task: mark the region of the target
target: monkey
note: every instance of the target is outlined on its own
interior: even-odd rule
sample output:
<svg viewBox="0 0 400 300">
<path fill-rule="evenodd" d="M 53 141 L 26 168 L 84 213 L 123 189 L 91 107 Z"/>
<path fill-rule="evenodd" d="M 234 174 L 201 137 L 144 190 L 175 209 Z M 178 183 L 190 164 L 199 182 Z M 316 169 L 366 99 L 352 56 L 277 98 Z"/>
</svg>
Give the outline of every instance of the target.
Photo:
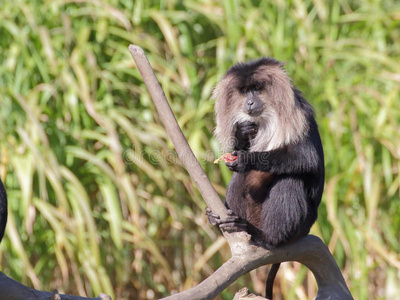
<svg viewBox="0 0 400 300">
<path fill-rule="evenodd" d="M 5 189 L 1 180 L 0 181 L 0 243 L 4 235 L 7 221 L 7 197 Z"/>
<path fill-rule="evenodd" d="M 227 188 L 225 204 L 228 210 L 228 218 L 222 219 L 208 208 L 206 213 L 212 225 L 218 225 L 221 230 L 229 232 L 242 231 L 248 232 L 254 242 L 270 250 L 292 242 L 308 234 L 312 225 L 316 220 L 324 186 L 325 173 L 323 148 L 314 114 L 313 108 L 294 85 L 284 69 L 284 64 L 277 60 L 265 57 L 260 59 L 232 66 L 214 89 L 216 124 L 215 135 L 225 152 L 233 150 L 232 155 L 238 156 L 235 161 L 226 162 L 226 166 L 234 173 Z M 266 297 L 272 300 L 272 286 L 280 264 L 273 264 L 266 283 Z"/>
</svg>

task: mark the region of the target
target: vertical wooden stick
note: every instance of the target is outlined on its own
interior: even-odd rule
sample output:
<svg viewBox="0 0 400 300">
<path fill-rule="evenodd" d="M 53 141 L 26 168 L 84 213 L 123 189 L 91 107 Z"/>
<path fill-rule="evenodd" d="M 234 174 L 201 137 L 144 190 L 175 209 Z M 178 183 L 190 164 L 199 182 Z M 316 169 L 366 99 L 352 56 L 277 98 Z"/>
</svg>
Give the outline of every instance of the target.
<svg viewBox="0 0 400 300">
<path fill-rule="evenodd" d="M 217 193 L 192 151 L 178 124 L 161 87 L 147 58 L 142 48 L 135 45 L 130 45 L 129 50 L 143 78 L 145 84 L 149 92 L 159 114 L 161 120 L 168 134 L 174 145 L 180 159 L 183 164 L 202 195 L 208 207 L 214 212 L 222 217 L 226 217 L 226 210 Z"/>
</svg>

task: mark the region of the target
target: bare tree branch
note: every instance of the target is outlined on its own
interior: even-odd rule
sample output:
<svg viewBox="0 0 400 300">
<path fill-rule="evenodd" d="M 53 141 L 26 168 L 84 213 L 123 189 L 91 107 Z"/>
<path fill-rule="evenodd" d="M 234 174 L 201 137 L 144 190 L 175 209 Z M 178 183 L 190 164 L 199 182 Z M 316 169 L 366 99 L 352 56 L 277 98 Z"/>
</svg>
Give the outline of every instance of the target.
<svg viewBox="0 0 400 300">
<path fill-rule="evenodd" d="M 213 299 L 227 287 L 241 276 L 258 267 L 268 264 L 290 261 L 296 261 L 303 264 L 309 268 L 315 277 L 319 288 L 317 296 L 317 300 L 328 299 L 340 299 L 344 300 L 349 299 L 353 299 L 338 267 L 327 246 L 317 236 L 309 235 L 293 243 L 279 248 L 273 251 L 270 251 L 258 246 L 249 244 L 247 250 L 240 255 L 234 255 L 213 274 L 198 285 L 188 290 L 172 296 L 164 298 L 164 300 L 205 299 Z"/>
<path fill-rule="evenodd" d="M 76 300 L 111 300 L 111 297 L 105 294 L 101 294 L 96 298 L 91 298 L 60 294 L 56 290 L 52 292 L 39 291 L 28 287 L 8 277 L 0 271 L 0 299 L 13 300 Z"/>
<path fill-rule="evenodd" d="M 183 134 L 169 105 L 164 93 L 144 52 L 140 47 L 130 44 L 129 49 L 141 74 L 158 112 L 160 117 L 169 136 L 173 143 L 181 161 L 189 173 L 191 178 L 195 183 L 207 204 L 211 209 L 213 211 L 223 217 L 226 217 L 226 213 L 225 208 L 213 186 L 194 155 Z"/>
<path fill-rule="evenodd" d="M 326 245 L 317 237 L 310 235 L 286 246 L 270 251 L 253 244 L 248 234 L 244 232 L 225 234 L 231 249 L 232 257 L 213 274 L 198 285 L 186 291 L 164 298 L 169 300 L 204 299 L 213 299 L 238 278 L 250 271 L 263 265 L 289 261 L 297 261 L 305 265 L 311 270 L 315 277 L 319 288 L 317 296 L 318 300 L 324 299 L 329 300 L 338 299 L 345 300 L 353 298 L 335 261 Z M 168 134 L 172 141 L 180 158 L 202 195 L 209 208 L 222 217 L 226 217 L 226 211 L 214 188 L 195 157 L 182 132 L 168 103 L 163 91 L 143 50 L 138 46 L 130 45 L 129 50 L 142 76 Z"/>
</svg>

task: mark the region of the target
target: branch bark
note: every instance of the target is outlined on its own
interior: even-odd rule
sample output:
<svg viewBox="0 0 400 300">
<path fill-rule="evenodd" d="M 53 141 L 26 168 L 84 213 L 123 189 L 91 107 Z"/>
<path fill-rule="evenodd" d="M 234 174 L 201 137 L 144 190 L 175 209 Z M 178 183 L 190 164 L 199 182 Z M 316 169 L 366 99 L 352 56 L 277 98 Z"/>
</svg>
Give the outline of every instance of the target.
<svg viewBox="0 0 400 300">
<path fill-rule="evenodd" d="M 265 300 L 267 299 L 260 296 L 254 294 L 249 291 L 247 287 L 241 289 L 237 292 L 236 292 L 234 297 L 233 300 Z"/>
<path fill-rule="evenodd" d="M 270 251 L 253 244 L 248 234 L 243 232 L 229 234 L 224 233 L 232 252 L 232 257 L 210 276 L 198 285 L 186 291 L 164 298 L 165 300 L 208 299 L 213 299 L 238 278 L 250 271 L 263 265 L 289 261 L 297 261 L 308 267 L 315 276 L 318 286 L 317 300 L 339 299 L 343 300 L 353 299 L 341 273 L 334 259 L 326 245 L 317 237 L 310 235 L 286 246 Z M 226 217 L 226 210 L 215 190 L 193 153 L 184 136 L 178 124 L 162 89 L 144 52 L 139 46 L 130 45 L 129 50 L 141 74 L 166 130 L 174 145 L 180 159 L 198 188 L 209 208 L 222 217 Z"/>
</svg>

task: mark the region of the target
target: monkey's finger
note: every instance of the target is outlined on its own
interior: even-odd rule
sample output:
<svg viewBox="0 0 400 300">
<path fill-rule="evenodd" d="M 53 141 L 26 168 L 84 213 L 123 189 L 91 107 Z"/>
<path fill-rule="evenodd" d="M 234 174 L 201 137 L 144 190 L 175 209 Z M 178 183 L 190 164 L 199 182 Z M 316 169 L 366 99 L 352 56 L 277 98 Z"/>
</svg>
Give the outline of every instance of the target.
<svg viewBox="0 0 400 300">
<path fill-rule="evenodd" d="M 219 216 L 214 214 L 206 214 L 209 219 L 211 218 L 217 220 L 221 220 Z"/>
<path fill-rule="evenodd" d="M 211 217 L 215 219 L 220 219 L 220 216 L 211 212 L 206 212 L 206 215 L 209 217 Z"/>
<path fill-rule="evenodd" d="M 238 172 L 237 167 L 238 166 L 228 166 L 228 169 L 233 172 Z"/>
<path fill-rule="evenodd" d="M 237 161 L 232 161 L 234 162 L 226 162 L 226 165 L 229 169 L 237 167 L 238 163 Z"/>
<path fill-rule="evenodd" d="M 246 224 L 240 223 L 239 224 L 234 222 L 232 223 L 224 223 L 219 225 L 219 227 L 222 231 L 231 232 L 247 231 L 247 227 Z"/>
<path fill-rule="evenodd" d="M 238 164 L 237 160 L 233 161 L 229 161 L 224 163 L 229 167 L 230 166 L 234 166 Z"/>
<path fill-rule="evenodd" d="M 231 216 L 232 215 L 237 215 L 232 211 L 234 210 L 228 209 L 227 209 L 226 213 L 227 211 L 227 215 Z"/>
<path fill-rule="evenodd" d="M 240 223 L 241 221 L 241 219 L 237 216 L 228 216 L 227 218 L 221 219 L 220 220 L 221 223 L 233 223 L 231 222 Z"/>
<path fill-rule="evenodd" d="M 244 219 L 241 218 L 237 216 L 232 216 L 234 217 L 229 217 L 225 219 L 221 219 L 220 222 L 220 224 L 236 224 L 238 226 L 243 226 L 247 228 L 248 224 L 248 222 Z"/>
<path fill-rule="evenodd" d="M 258 133 L 258 130 L 257 129 L 253 129 L 248 132 L 248 136 L 253 137 Z"/>
<path fill-rule="evenodd" d="M 257 128 L 254 126 L 247 126 L 249 127 L 245 127 L 243 130 L 243 134 L 246 135 L 251 135 L 257 133 Z"/>
<path fill-rule="evenodd" d="M 211 225 L 213 225 L 213 226 L 221 223 L 221 219 L 220 221 L 219 216 L 217 217 L 212 216 L 208 215 L 208 219 Z"/>
<path fill-rule="evenodd" d="M 214 219 L 210 217 L 208 219 L 211 225 L 214 226 L 220 224 L 220 220 L 218 219 Z"/>
</svg>

